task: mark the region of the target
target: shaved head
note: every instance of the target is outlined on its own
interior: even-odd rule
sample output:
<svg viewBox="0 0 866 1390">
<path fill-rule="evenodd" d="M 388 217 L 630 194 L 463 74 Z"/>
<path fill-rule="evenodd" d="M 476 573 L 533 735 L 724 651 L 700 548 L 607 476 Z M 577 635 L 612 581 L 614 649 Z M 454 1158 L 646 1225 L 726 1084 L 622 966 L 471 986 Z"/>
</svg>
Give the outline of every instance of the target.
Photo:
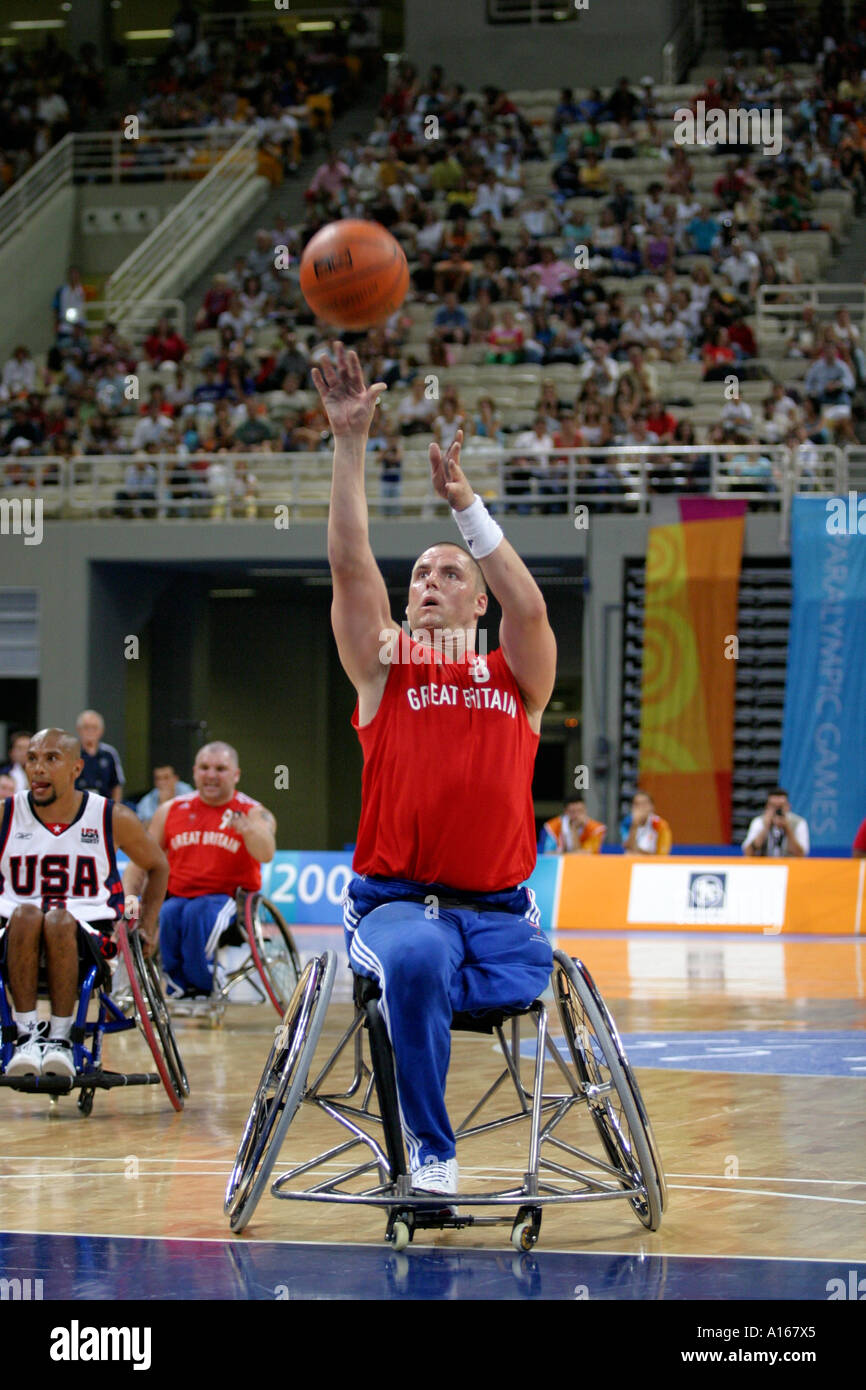
<svg viewBox="0 0 866 1390">
<path fill-rule="evenodd" d="M 50 747 L 57 747 L 68 757 L 73 761 L 80 759 L 80 744 L 77 737 L 60 728 L 46 728 L 34 734 L 30 740 L 30 748 L 35 750 Z"/>
<path fill-rule="evenodd" d="M 227 759 L 235 768 L 239 767 L 239 757 L 235 748 L 223 741 L 216 740 L 203 745 L 196 756 L 196 762 L 204 755 Z"/>
</svg>

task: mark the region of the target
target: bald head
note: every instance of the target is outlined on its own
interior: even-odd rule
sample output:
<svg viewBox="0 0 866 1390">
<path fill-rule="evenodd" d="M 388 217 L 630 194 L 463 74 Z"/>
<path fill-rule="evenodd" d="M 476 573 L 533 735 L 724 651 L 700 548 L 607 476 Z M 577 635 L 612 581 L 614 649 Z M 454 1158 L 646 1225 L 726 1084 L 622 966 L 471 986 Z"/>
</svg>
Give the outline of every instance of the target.
<svg viewBox="0 0 866 1390">
<path fill-rule="evenodd" d="M 54 727 L 44 729 L 36 733 L 31 737 L 29 745 L 29 752 L 51 748 L 59 750 L 65 757 L 74 762 L 80 758 L 81 754 L 79 738 L 62 729 Z"/>
<path fill-rule="evenodd" d="M 198 750 L 193 767 L 193 780 L 196 790 L 203 801 L 211 805 L 225 805 L 233 796 L 240 777 L 239 761 L 236 749 L 223 741 L 211 741 Z"/>
<path fill-rule="evenodd" d="M 212 741 L 202 746 L 196 758 L 197 762 L 203 758 L 217 757 L 230 763 L 235 768 L 239 768 L 239 759 L 237 749 L 223 741 Z"/>
</svg>

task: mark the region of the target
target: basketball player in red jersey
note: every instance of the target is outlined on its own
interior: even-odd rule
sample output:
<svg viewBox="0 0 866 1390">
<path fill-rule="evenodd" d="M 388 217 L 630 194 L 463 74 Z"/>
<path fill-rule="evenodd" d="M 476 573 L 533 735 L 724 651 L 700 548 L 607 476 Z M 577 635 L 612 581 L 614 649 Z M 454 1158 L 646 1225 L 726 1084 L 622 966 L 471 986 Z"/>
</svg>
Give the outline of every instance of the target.
<svg viewBox="0 0 866 1390">
<path fill-rule="evenodd" d="M 118 845 L 147 878 L 147 890 L 141 900 L 140 921 L 145 956 L 152 953 L 158 937 L 158 916 L 169 874 L 165 855 L 129 808 L 91 791 L 75 790 L 83 765 L 78 739 L 62 730 L 53 728 L 36 733 L 30 741 L 25 763 L 30 789 L 5 799 L 0 808 L 0 967 L 11 991 L 18 1034 L 16 1049 L 6 1069 L 6 1075 L 74 1075 L 71 1032 L 78 989 L 94 963 L 107 975 L 106 962 L 118 954 L 112 926 L 124 913 L 124 897 L 115 857 Z M 37 1017 L 38 969 L 44 954 L 51 1005 L 48 1040 L 43 1039 Z"/>
<path fill-rule="evenodd" d="M 554 685 L 556 649 L 543 598 L 530 573 L 473 491 L 460 466 L 461 432 L 445 455 L 435 443 L 429 449 L 434 489 L 448 504 L 466 544 L 436 543 L 413 565 L 406 611 L 412 636 L 401 631 L 391 616 L 387 591 L 369 544 L 364 477 L 365 443 L 382 383 L 366 387 L 357 357 L 337 343 L 335 361 L 323 356 L 312 373 L 336 439 L 327 543 L 333 584 L 332 622 L 341 661 L 359 696 L 353 719 L 364 753 L 361 816 L 353 865 L 356 874 L 344 894 L 344 916 L 351 967 L 380 983 L 383 1013 L 394 1049 L 398 1094 L 414 1189 L 425 1192 L 457 1192 L 454 1134 L 444 1104 L 452 1012 L 527 1006 L 546 987 L 553 956 L 531 890 L 519 886 L 536 864 L 531 782 L 542 717 Z M 500 647 L 483 660 L 475 651 L 476 624 L 487 608 L 487 583 L 501 605 Z"/>
<path fill-rule="evenodd" d="M 199 749 L 193 769 L 195 792 L 178 796 L 158 807 L 149 826 L 152 837 L 167 852 L 169 867 L 168 892 L 160 917 L 160 949 L 170 997 L 195 997 L 212 993 L 214 961 L 220 939 L 233 923 L 236 913 L 235 896 L 238 888 L 254 891 L 261 887 L 261 863 L 272 860 L 275 850 L 276 819 L 265 807 L 236 789 L 241 774 L 235 749 L 223 742 L 212 742 Z M 132 868 L 125 877 L 127 891 L 136 892 L 142 876 Z"/>
</svg>

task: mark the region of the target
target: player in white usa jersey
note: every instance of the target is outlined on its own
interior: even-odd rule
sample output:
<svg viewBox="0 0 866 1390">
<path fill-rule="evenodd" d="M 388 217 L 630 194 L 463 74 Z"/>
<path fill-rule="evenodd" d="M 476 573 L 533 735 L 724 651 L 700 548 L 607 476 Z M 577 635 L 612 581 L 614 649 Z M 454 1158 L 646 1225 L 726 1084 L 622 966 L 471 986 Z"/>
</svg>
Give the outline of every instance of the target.
<svg viewBox="0 0 866 1390">
<path fill-rule="evenodd" d="M 145 954 L 151 954 L 158 938 L 158 917 L 168 878 L 166 856 L 130 809 L 74 787 L 82 767 L 78 739 L 60 729 L 45 729 L 31 739 L 25 764 L 30 790 L 0 802 L 0 915 L 4 919 L 0 940 L 0 967 L 12 993 L 19 1042 L 6 1070 L 7 1075 L 73 1075 L 71 1032 L 78 987 L 93 963 L 103 966 L 117 951 L 111 939 L 113 924 L 123 913 L 123 891 L 114 856 L 117 845 L 148 874 L 140 915 Z M 45 962 L 51 1006 L 50 1032 L 45 1044 L 38 1034 L 37 995 L 40 958 Z"/>
</svg>

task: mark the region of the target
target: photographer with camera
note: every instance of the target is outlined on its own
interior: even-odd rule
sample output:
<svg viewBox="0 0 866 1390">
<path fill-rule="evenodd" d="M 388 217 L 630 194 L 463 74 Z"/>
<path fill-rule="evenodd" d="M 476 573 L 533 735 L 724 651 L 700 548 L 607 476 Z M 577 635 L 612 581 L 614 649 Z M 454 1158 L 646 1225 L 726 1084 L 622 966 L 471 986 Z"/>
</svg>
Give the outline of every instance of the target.
<svg viewBox="0 0 866 1390">
<path fill-rule="evenodd" d="M 809 828 L 805 819 L 791 812 L 787 794 L 782 788 L 775 788 L 768 796 L 764 811 L 753 819 L 742 847 L 745 855 L 751 857 L 800 857 L 808 855 L 810 850 Z"/>
</svg>

